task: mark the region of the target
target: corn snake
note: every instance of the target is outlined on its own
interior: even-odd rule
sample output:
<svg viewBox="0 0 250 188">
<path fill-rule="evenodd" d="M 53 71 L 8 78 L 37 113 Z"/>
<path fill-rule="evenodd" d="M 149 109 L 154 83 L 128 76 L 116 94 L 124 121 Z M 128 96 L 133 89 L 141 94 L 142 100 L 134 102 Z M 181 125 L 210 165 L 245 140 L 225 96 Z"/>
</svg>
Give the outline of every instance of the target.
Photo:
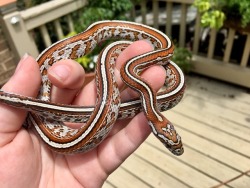
<svg viewBox="0 0 250 188">
<path fill-rule="evenodd" d="M 154 135 L 175 155 L 182 155 L 183 149 L 180 136 L 176 132 L 173 125 L 159 112 L 173 108 L 182 98 L 185 87 L 184 77 L 182 72 L 178 66 L 173 62 L 170 59 L 174 51 L 174 47 L 170 39 L 163 33 L 151 27 L 136 23 L 123 21 L 103 21 L 94 23 L 83 32 L 75 36 L 59 41 L 43 51 L 37 59 L 40 69 L 42 77 L 42 81 L 39 94 L 36 99 L 5 92 L 0 89 L 0 101 L 15 107 L 22 108 L 30 111 L 26 120 L 28 125 L 33 125 L 44 142 L 53 150 L 60 153 L 67 154 L 89 151 L 103 141 L 110 131 L 117 118 L 120 119 L 131 118 L 141 111 L 144 111 Z M 75 59 L 88 53 L 94 49 L 99 42 L 113 38 L 125 39 L 130 41 L 121 41 L 113 42 L 102 51 L 98 60 L 96 70 L 97 98 L 95 107 L 87 107 L 50 103 L 51 82 L 48 80 L 47 71 L 53 64 L 62 59 Z M 137 40 L 149 40 L 157 50 L 132 58 L 121 69 L 121 77 L 128 86 L 136 90 L 140 93 L 140 99 L 135 99 L 121 103 L 118 89 L 114 75 L 114 69 L 116 58 L 131 42 Z M 155 64 L 159 64 L 165 67 L 167 75 L 166 80 L 167 86 L 165 90 L 156 94 L 152 89 L 138 74 L 148 67 Z M 66 126 L 63 122 L 70 122 L 87 123 L 79 129 L 73 129 Z"/>
</svg>

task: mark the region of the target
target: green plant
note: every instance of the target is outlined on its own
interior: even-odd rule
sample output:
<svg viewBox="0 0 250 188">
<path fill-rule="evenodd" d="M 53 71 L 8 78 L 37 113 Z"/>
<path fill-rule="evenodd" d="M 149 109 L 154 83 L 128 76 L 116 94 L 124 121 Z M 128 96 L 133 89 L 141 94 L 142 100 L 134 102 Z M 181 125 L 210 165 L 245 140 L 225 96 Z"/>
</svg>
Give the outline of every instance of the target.
<svg viewBox="0 0 250 188">
<path fill-rule="evenodd" d="M 186 48 L 176 47 L 174 53 L 173 58 L 172 56 L 172 61 L 176 63 L 182 70 L 186 74 L 190 72 L 193 66 L 191 63 L 192 54 L 190 50 Z"/>
<path fill-rule="evenodd" d="M 137 3 L 142 0 L 88 0 L 88 5 L 83 8 L 79 11 L 72 14 L 74 22 L 75 31 L 68 34 L 64 37 L 69 37 L 74 35 L 85 30 L 89 25 L 97 21 L 104 20 L 110 20 L 114 19 L 121 20 L 128 20 L 126 14 L 132 7 L 132 1 Z M 94 70 L 95 66 L 94 60 L 94 56 L 100 52 L 106 44 L 111 41 L 106 41 L 99 45 L 94 49 L 92 53 L 85 56 L 77 59 L 76 61 L 80 63 L 86 72 L 90 72 Z M 52 0 L 18 0 L 19 6 L 22 9 L 37 5 Z M 39 31 L 34 33 L 40 51 L 41 51 L 45 48 L 44 44 L 39 41 L 42 41 L 41 36 Z M 54 27 L 52 23 L 49 23 L 47 28 L 51 34 L 52 42 L 59 40 L 56 35 L 53 35 L 54 31 Z M 68 33 L 67 28 L 65 29 L 63 28 L 64 33 Z M 68 24 L 62 24 L 63 26 Z M 63 22 L 62 18 L 60 21 Z"/>
<path fill-rule="evenodd" d="M 88 26 L 97 21 L 104 20 L 126 20 L 128 19 L 126 15 L 127 12 L 131 10 L 132 6 L 133 5 L 131 0 L 89 0 L 88 5 L 83 8 L 80 13 L 80 16 L 76 19 L 74 24 L 76 33 L 74 34 L 84 31 Z M 91 53 L 84 57 L 78 58 L 77 61 L 78 62 L 84 67 L 85 71 L 90 72 L 94 70 L 94 56 L 96 56 L 103 48 L 105 46 L 109 43 L 110 43 L 110 40 L 107 40 L 98 45 Z M 139 0 L 133 0 L 136 1 L 141 1 Z"/>
<path fill-rule="evenodd" d="M 52 0 L 17 0 L 17 6 L 21 9 L 23 9 L 38 5 L 46 2 L 50 1 Z"/>
<path fill-rule="evenodd" d="M 228 14 L 228 19 L 235 18 L 239 18 L 241 21 L 242 28 L 243 27 L 247 26 L 250 22 L 250 1 L 248 0 L 229 0 L 228 3 L 228 9 L 224 8 L 223 12 L 224 11 L 227 16 Z"/>
<path fill-rule="evenodd" d="M 250 22 L 250 1 L 248 0 L 199 0 L 195 0 L 193 4 L 198 10 L 201 14 L 201 22 L 202 26 L 207 27 L 215 28 L 218 29 L 222 27 L 224 23 L 225 19 L 230 20 L 232 19 L 236 21 L 240 21 L 242 27 L 243 27 L 247 26 Z"/>
<path fill-rule="evenodd" d="M 94 61 L 94 57 L 89 55 L 88 55 L 81 57 L 75 60 L 84 68 L 85 72 L 93 72 L 95 70 L 95 66 L 96 62 Z"/>
<path fill-rule="evenodd" d="M 115 19 L 120 20 L 127 20 L 126 13 L 131 10 L 132 6 L 133 5 L 131 0 L 89 0 L 87 6 L 83 8 L 82 12 L 80 13 L 80 17 L 81 18 L 76 21 L 75 28 L 77 32 L 80 32 L 84 30 L 91 24 L 97 21 L 104 20 L 111 20 Z"/>
</svg>

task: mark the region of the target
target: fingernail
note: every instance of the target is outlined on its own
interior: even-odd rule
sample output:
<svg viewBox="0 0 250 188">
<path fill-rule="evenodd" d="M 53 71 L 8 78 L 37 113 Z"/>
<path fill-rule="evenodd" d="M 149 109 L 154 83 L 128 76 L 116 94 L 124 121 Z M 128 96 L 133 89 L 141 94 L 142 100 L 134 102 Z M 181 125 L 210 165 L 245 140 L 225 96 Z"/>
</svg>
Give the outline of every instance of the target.
<svg viewBox="0 0 250 188">
<path fill-rule="evenodd" d="M 26 52 L 20 60 L 16 68 L 15 73 L 19 71 L 22 66 L 27 58 L 29 57 L 29 54 L 27 53 Z"/>
<path fill-rule="evenodd" d="M 29 54 L 27 53 L 25 53 L 21 59 L 21 61 L 23 61 L 29 57 Z"/>
<path fill-rule="evenodd" d="M 60 81 L 64 81 L 69 77 L 70 73 L 70 68 L 68 66 L 64 65 L 60 65 L 56 66 L 50 69 L 49 74 L 55 78 Z"/>
</svg>

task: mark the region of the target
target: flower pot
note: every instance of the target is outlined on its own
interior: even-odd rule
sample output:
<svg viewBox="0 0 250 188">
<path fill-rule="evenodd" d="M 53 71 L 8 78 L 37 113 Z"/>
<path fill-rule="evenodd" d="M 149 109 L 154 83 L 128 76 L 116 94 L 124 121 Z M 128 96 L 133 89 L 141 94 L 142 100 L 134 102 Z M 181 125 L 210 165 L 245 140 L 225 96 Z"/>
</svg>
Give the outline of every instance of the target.
<svg viewBox="0 0 250 188">
<path fill-rule="evenodd" d="M 246 27 L 242 27 L 241 24 L 240 20 L 234 19 L 228 19 L 224 21 L 224 26 L 230 28 L 232 28 L 240 32 L 241 33 L 249 33 L 250 31 L 250 25 L 249 23 Z"/>
</svg>

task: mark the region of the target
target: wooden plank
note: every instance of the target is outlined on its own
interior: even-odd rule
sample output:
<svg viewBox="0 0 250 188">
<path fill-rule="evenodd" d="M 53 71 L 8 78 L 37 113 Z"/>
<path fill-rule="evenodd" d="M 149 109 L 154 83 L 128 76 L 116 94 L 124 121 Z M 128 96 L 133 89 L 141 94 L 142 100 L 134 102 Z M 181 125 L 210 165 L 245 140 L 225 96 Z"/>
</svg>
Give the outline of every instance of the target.
<svg viewBox="0 0 250 188">
<path fill-rule="evenodd" d="M 236 100 L 236 99 L 225 96 L 216 95 L 216 94 L 208 92 L 205 90 L 204 89 L 192 88 L 192 90 L 189 90 L 185 93 L 187 97 L 188 95 L 191 97 L 196 98 L 199 100 L 204 100 L 207 102 L 215 104 L 238 112 L 244 114 L 249 114 L 250 110 L 250 105 L 246 103 Z"/>
<path fill-rule="evenodd" d="M 226 148 L 240 154 L 241 155 L 250 158 L 250 143 L 228 134 L 222 131 L 209 126 L 207 123 L 202 120 L 194 120 L 184 116 L 176 113 L 172 109 L 172 111 L 168 113 L 164 113 L 169 117 L 170 116 L 172 120 L 174 120 L 177 125 L 178 123 L 178 127 L 186 128 L 188 130 L 202 137 L 203 137 L 211 142 L 213 142 L 216 144 Z"/>
<path fill-rule="evenodd" d="M 208 48 L 208 52 L 207 57 L 211 59 L 213 58 L 215 46 L 217 33 L 216 29 L 211 29 L 210 34 L 209 44 Z"/>
<path fill-rule="evenodd" d="M 243 67 L 246 67 L 248 62 L 250 50 L 250 33 L 247 34 L 247 39 L 245 45 L 243 54 L 240 65 Z"/>
<path fill-rule="evenodd" d="M 249 94 L 247 89 L 245 88 L 241 88 L 237 86 L 234 86 L 230 84 L 220 81 L 215 80 L 210 78 L 206 78 L 198 76 L 193 76 L 195 75 L 191 76 L 186 76 L 187 84 L 188 86 L 186 87 L 190 90 L 193 90 L 194 87 L 199 89 L 204 90 L 208 93 L 213 93 L 219 96 L 225 96 L 247 104 L 248 105 L 250 105 L 250 94 Z"/>
<path fill-rule="evenodd" d="M 200 14 L 201 13 L 197 12 L 197 16 L 195 22 L 194 38 L 193 51 L 194 54 L 198 54 L 199 45 L 200 39 L 200 31 L 201 25 L 200 21 L 201 17 L 200 19 Z"/>
<path fill-rule="evenodd" d="M 162 145 L 161 144 L 162 150 L 159 150 L 149 145 L 144 144 L 137 150 L 136 154 L 150 163 L 151 163 L 169 174 L 171 174 L 175 177 L 181 181 L 186 183 L 187 184 L 191 187 L 197 187 L 197 185 L 202 185 L 205 187 L 210 187 L 216 184 L 219 182 L 201 173 L 197 170 L 189 166 L 184 164 L 178 160 L 179 157 L 173 156 L 172 154 L 168 155 L 169 151 Z M 158 145 L 160 144 L 158 140 L 156 140 L 156 141 Z M 190 174 L 192 174 L 192 178 L 191 179 Z M 177 187 L 179 186 L 175 186 L 173 187 Z"/>
<path fill-rule="evenodd" d="M 228 37 L 227 39 L 227 43 L 223 59 L 223 63 L 224 62 L 228 63 L 230 58 L 232 48 L 234 40 L 235 33 L 235 29 L 230 28 L 229 31 Z"/>
<path fill-rule="evenodd" d="M 104 183 L 102 187 L 103 188 L 115 188 L 115 186 L 114 186 L 107 181 L 105 182 Z"/>
<path fill-rule="evenodd" d="M 130 19 L 131 21 L 135 21 L 136 13 L 135 6 L 132 6 L 132 7 L 129 13 Z"/>
<path fill-rule="evenodd" d="M 218 84 L 219 87 L 214 88 L 211 88 L 211 82 L 216 84 L 219 82 L 210 81 L 205 83 L 205 78 L 201 85 L 200 82 L 194 83 L 195 79 L 189 77 L 191 84 L 188 84 L 187 87 L 188 88 L 185 93 L 187 95 L 191 95 L 198 98 L 202 99 L 210 103 L 212 103 L 231 109 L 242 113 L 247 114 L 250 112 L 250 94 L 248 94 L 246 88 L 245 90 L 241 89 L 236 90 L 237 91 L 242 91 L 240 92 L 233 92 L 235 91 L 234 87 L 228 88 L 225 86 L 225 82 L 224 84 Z"/>
<path fill-rule="evenodd" d="M 70 32 L 74 32 L 75 31 L 74 26 L 73 19 L 72 21 L 72 16 L 69 14 L 66 16 L 67 22 L 69 29 Z"/>
<path fill-rule="evenodd" d="M 238 65 L 230 64 L 232 63 L 227 64 L 223 63 L 220 61 L 206 58 L 199 56 L 193 55 L 192 64 L 193 62 L 194 68 L 192 71 L 203 75 L 210 76 L 210 77 L 222 80 L 240 85 L 246 87 L 250 88 L 250 81 L 249 83 L 250 77 L 250 68 L 245 67 L 241 67 Z"/>
<path fill-rule="evenodd" d="M 185 188 L 189 186 L 187 186 L 179 181 L 172 177 L 168 174 L 163 172 L 158 168 L 150 164 L 146 161 L 134 155 L 132 155 L 121 165 L 128 171 L 129 171 L 136 176 L 139 177 L 145 181 L 145 182 L 153 187 L 162 188 L 166 188 L 166 186 L 171 187 Z"/>
<path fill-rule="evenodd" d="M 159 22 L 158 24 L 159 20 L 158 17 L 159 19 L 159 5 L 158 0 L 153 0 L 153 6 L 152 4 L 153 8 L 153 27 L 157 29 L 159 28 Z"/>
<path fill-rule="evenodd" d="M 64 38 L 64 36 L 61 25 L 59 19 L 57 19 L 53 21 L 53 25 L 54 24 L 58 39 L 60 40 Z"/>
<path fill-rule="evenodd" d="M 240 174 L 240 172 L 233 169 L 219 162 L 208 157 L 208 156 L 198 152 L 188 147 L 184 147 L 185 151 L 183 155 L 175 159 L 181 161 L 183 164 L 183 168 L 187 168 L 185 167 L 188 166 L 209 177 L 218 181 L 222 182 L 230 178 L 232 178 Z M 150 136 L 147 140 L 147 142 L 155 148 L 156 148 L 163 151 L 167 155 L 172 155 L 168 153 L 167 154 L 166 148 L 162 146 L 156 138 L 152 136 Z M 178 176 L 178 172 L 174 171 L 174 175 Z M 219 171 L 215 169 L 220 169 Z"/>
<path fill-rule="evenodd" d="M 140 4 L 141 6 L 141 10 L 142 22 L 143 24 L 147 24 L 147 19 L 146 18 L 147 12 L 146 1 L 144 0 L 143 1 L 142 0 Z"/>
<path fill-rule="evenodd" d="M 191 95 L 187 95 L 183 101 L 183 103 L 185 99 L 185 104 L 190 107 L 189 108 L 193 109 L 197 109 L 198 113 L 208 113 L 208 112 L 219 118 L 223 118 L 239 124 L 243 125 L 247 127 L 250 127 L 250 124 L 247 118 L 250 116 L 250 114 L 244 114 L 230 109 L 224 108 L 216 104 L 210 103 L 203 100 L 199 98 L 195 97 L 196 98 L 189 96 Z M 175 108 L 179 108 L 177 107 L 182 105 L 179 105 Z"/>
<path fill-rule="evenodd" d="M 217 103 L 220 99 L 222 104 L 230 102 L 230 98 L 220 98 L 226 90 L 239 95 L 243 90 L 229 85 L 224 87 L 218 83 L 215 87 L 216 82 L 207 82 L 201 79 L 197 79 L 196 83 L 201 83 L 187 89 L 187 94 L 182 102 L 172 110 L 167 112 L 167 117 L 173 122 L 183 141 L 185 151 L 183 155 L 179 157 L 173 156 L 152 134 L 136 152 L 125 161 L 121 168 L 136 178 L 142 181 L 149 186 L 154 187 L 202 187 L 214 187 L 234 178 L 249 170 L 250 162 L 250 157 L 244 156 L 250 153 L 250 147 L 245 146 L 245 141 L 240 140 L 235 134 L 242 132 L 241 135 L 249 136 L 247 125 L 243 130 L 240 126 L 229 121 L 221 120 L 220 116 L 216 112 L 223 110 L 226 111 L 224 115 L 229 113 L 234 117 L 233 113 L 246 115 L 247 114 L 237 112 L 232 108 L 228 108 Z M 245 187 L 245 177 L 243 177 L 218 187 L 222 188 Z M 200 85 L 210 86 L 206 92 L 200 93 L 199 102 L 197 100 L 199 93 L 197 89 L 192 96 L 192 90 L 199 88 Z M 245 147 L 245 154 L 233 151 L 240 149 L 234 147 L 239 147 L 239 143 Z M 231 104 L 243 103 L 239 98 L 234 98 L 235 102 Z M 127 175 L 122 172 L 118 175 L 123 177 L 125 182 Z M 250 95 L 244 95 L 246 101 Z M 213 181 L 207 186 L 207 181 Z M 213 96 L 215 101 L 211 105 Z M 128 187 L 137 187 L 132 184 Z M 112 186 L 114 182 L 108 181 Z M 218 139 L 213 137 L 225 137 Z M 244 176 L 249 178 L 250 174 Z M 113 186 L 121 187 L 118 184 Z M 214 109 L 213 105 L 218 106 Z M 214 91 L 211 95 L 210 91 Z M 225 147 L 231 144 L 230 147 Z M 118 183 L 123 181 L 116 181 Z"/>
<path fill-rule="evenodd" d="M 207 112 L 201 111 L 197 109 L 193 109 L 189 107 L 191 106 L 181 103 L 183 104 L 178 105 L 174 110 L 173 108 L 173 112 L 179 113 L 189 117 L 190 118 L 195 120 L 204 122 L 210 126 L 211 128 L 219 130 L 238 138 L 239 138 L 248 142 L 250 142 L 250 136 L 249 138 L 250 132 L 250 128 L 245 127 L 235 123 L 236 122 L 229 121 L 227 120 L 214 115 Z"/>
<path fill-rule="evenodd" d="M 198 135 L 191 131 L 189 131 L 187 125 L 191 125 L 189 121 L 185 122 L 186 128 L 184 128 L 177 123 L 177 119 L 173 119 L 172 114 L 168 112 L 168 118 L 172 121 L 183 140 L 184 146 L 186 145 L 191 148 L 206 155 L 215 160 L 219 161 L 219 162 L 228 166 L 236 170 L 243 172 L 247 170 L 249 170 L 248 169 L 250 165 L 250 159 L 240 154 L 228 149 L 221 145 L 218 145 L 204 138 L 204 135 Z M 178 119 L 182 119 L 184 117 L 179 115 Z"/>
<path fill-rule="evenodd" d="M 166 26 L 166 32 L 168 36 L 171 36 L 172 34 L 172 15 L 173 7 L 173 3 L 168 1 L 167 3 L 166 10 L 167 15 Z"/>
<path fill-rule="evenodd" d="M 223 187 L 227 185 L 231 187 L 239 187 L 244 188 L 249 187 L 250 183 L 250 178 L 249 174 L 250 170 L 249 170 L 245 172 L 244 172 L 239 175 L 234 177 L 234 178 L 229 179 L 213 187 L 214 188 L 219 188 Z"/>
<path fill-rule="evenodd" d="M 1 24 L 1 27 L 3 30 L 10 46 L 12 53 L 13 51 L 14 57 L 16 62 L 18 62 L 21 57 L 26 53 L 28 53 L 35 57 L 39 54 L 34 39 L 33 35 L 27 31 L 26 26 L 19 12 L 14 12 L 3 16 Z M 20 19 L 19 20 L 18 24 L 14 27 L 11 21 L 14 18 Z"/>
<path fill-rule="evenodd" d="M 245 175 L 246 176 L 244 176 L 233 181 L 227 184 L 229 185 L 236 188 L 249 188 L 250 184 L 250 177 Z"/>
<path fill-rule="evenodd" d="M 125 188 L 134 187 L 147 188 L 151 187 L 150 185 L 145 183 L 141 180 L 129 172 L 124 169 L 125 168 L 120 167 L 114 172 L 113 172 L 111 176 L 109 176 L 108 180 L 114 187 Z"/>
<path fill-rule="evenodd" d="M 87 0 L 76 0 L 74 1 L 70 0 L 63 0 L 59 1 L 51 1 L 28 9 L 20 12 L 21 15 L 25 22 L 25 27 L 26 25 L 27 30 L 31 30 L 42 25 L 52 21 L 63 16 L 71 13 L 83 7 L 87 4 Z"/>
<path fill-rule="evenodd" d="M 181 4 L 181 11 L 180 26 L 179 41 L 179 46 L 181 47 L 185 47 L 186 31 L 186 26 L 187 10 L 187 4 Z"/>
<path fill-rule="evenodd" d="M 47 29 L 45 25 L 41 25 L 39 28 L 42 35 L 41 35 L 45 44 L 46 47 L 49 47 L 52 43 Z"/>
</svg>

